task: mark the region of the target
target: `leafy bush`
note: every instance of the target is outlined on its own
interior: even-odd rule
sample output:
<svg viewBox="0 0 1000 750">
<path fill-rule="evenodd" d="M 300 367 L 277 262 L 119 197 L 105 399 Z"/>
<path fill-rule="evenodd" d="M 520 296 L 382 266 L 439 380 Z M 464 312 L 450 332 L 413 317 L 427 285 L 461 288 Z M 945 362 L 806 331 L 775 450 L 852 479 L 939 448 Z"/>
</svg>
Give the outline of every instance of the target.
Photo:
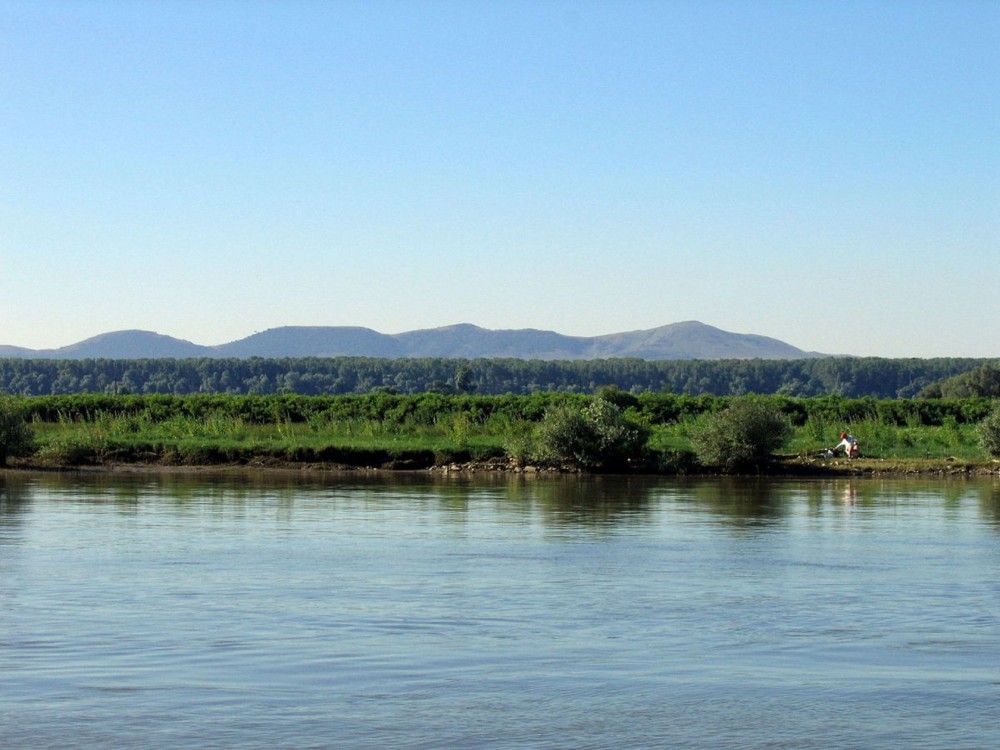
<svg viewBox="0 0 1000 750">
<path fill-rule="evenodd" d="M 34 436 L 26 421 L 25 414 L 21 399 L 8 396 L 0 396 L 0 465 L 5 467 L 8 457 L 24 455 L 32 451 L 34 443 Z"/>
<path fill-rule="evenodd" d="M 777 407 L 754 397 L 736 399 L 725 409 L 702 418 L 692 431 L 691 440 L 699 461 L 704 465 L 718 467 L 727 472 L 753 468 L 758 469 L 770 461 L 772 452 L 786 443 L 791 436 L 792 430 L 790 423 Z"/>
<path fill-rule="evenodd" d="M 612 403 L 623 410 L 630 408 L 639 408 L 640 404 L 638 397 L 631 393 L 623 390 L 616 386 L 603 386 L 595 394 L 597 399 L 603 400 Z"/>
<path fill-rule="evenodd" d="M 630 463 L 642 457 L 649 437 L 648 429 L 626 417 L 622 409 L 608 400 L 598 398 L 583 409 L 562 406 L 549 410 L 539 425 L 535 436 L 537 456 L 543 461 L 571 465 L 585 469 L 620 470 L 628 467 Z"/>
<path fill-rule="evenodd" d="M 621 407 L 603 398 L 596 398 L 584 411 L 584 415 L 590 423 L 597 438 L 598 454 L 598 467 L 606 469 L 619 469 L 627 467 L 630 462 L 641 458 L 649 438 L 649 429 L 627 417 Z"/>
<path fill-rule="evenodd" d="M 511 420 L 504 418 L 491 420 L 492 424 L 499 425 L 503 438 L 503 449 L 508 458 L 516 465 L 525 466 L 531 463 L 534 459 L 536 451 L 533 435 L 534 424 L 525 420 Z"/>
<path fill-rule="evenodd" d="M 978 426 L 979 442 L 988 455 L 994 458 L 1000 458 L 1000 401 L 998 401 L 992 411 Z"/>
<path fill-rule="evenodd" d="M 582 411 L 566 405 L 548 410 L 538 427 L 534 437 L 534 455 L 543 462 L 567 463 L 583 467 L 593 466 L 597 450 L 597 439 Z"/>
</svg>

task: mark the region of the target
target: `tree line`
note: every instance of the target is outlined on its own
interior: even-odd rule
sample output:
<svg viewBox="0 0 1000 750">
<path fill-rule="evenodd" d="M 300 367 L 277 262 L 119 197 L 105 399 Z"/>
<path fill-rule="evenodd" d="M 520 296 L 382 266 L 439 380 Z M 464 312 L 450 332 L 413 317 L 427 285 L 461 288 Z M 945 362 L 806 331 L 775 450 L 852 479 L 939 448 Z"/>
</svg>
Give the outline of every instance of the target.
<svg viewBox="0 0 1000 750">
<path fill-rule="evenodd" d="M 588 394 L 610 385 L 632 393 L 661 392 L 694 395 L 731 396 L 765 394 L 804 397 L 828 395 L 887 399 L 946 395 L 934 384 L 977 370 L 990 374 L 998 368 L 995 360 L 959 358 L 911 359 L 865 358 L 829 358 L 794 360 L 644 360 L 631 358 L 566 361 L 507 359 L 456 359 L 434 358 L 388 359 L 357 357 L 310 358 L 75 360 L 0 359 L 0 392 L 28 396 L 87 393 L 96 394 L 126 394 L 337 395 L 381 392 L 403 394 L 426 393 L 496 395 L 547 392 Z M 981 395 L 964 391 L 960 395 Z"/>
<path fill-rule="evenodd" d="M 929 398 L 946 398 L 951 399 L 973 397 L 983 397 L 1000 398 L 1000 363 L 986 363 L 972 370 L 953 376 L 932 384 L 924 389 L 920 395 Z"/>
</svg>

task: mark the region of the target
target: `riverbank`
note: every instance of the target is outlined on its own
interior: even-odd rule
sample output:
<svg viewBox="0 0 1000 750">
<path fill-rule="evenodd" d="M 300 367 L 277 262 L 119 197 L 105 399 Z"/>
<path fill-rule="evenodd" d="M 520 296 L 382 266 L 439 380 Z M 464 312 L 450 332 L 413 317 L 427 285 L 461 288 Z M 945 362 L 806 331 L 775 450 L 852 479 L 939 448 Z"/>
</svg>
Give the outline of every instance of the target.
<svg viewBox="0 0 1000 750">
<path fill-rule="evenodd" d="M 264 471 L 308 473 L 344 472 L 349 473 L 424 473 L 442 475 L 503 474 L 534 476 L 550 474 L 588 473 L 574 467 L 519 464 L 502 455 L 475 460 L 457 460 L 451 456 L 440 462 L 428 451 L 428 455 L 390 458 L 384 461 L 351 462 L 315 460 L 293 460 L 272 455 L 247 456 L 237 460 L 224 460 L 201 463 L 139 460 L 127 461 L 113 460 L 71 464 L 43 463 L 29 459 L 10 459 L 6 470 L 22 472 L 49 472 L 166 473 L 234 471 Z M 865 457 L 849 460 L 841 458 L 825 459 L 809 455 L 780 455 L 758 473 L 767 476 L 820 477 L 882 477 L 905 476 L 944 477 L 1000 477 L 1000 460 L 972 461 L 951 457 L 940 459 L 916 459 L 893 457 Z M 721 472 L 703 467 L 692 466 L 681 470 L 657 470 L 646 468 L 630 473 L 657 476 L 722 476 Z"/>
<path fill-rule="evenodd" d="M 881 458 L 833 459 L 819 459 L 808 456 L 788 456 L 773 464 L 773 473 L 785 473 L 794 475 L 873 476 L 885 477 L 892 476 L 940 476 L 944 477 L 979 476 L 1000 476 L 1000 460 L 971 461 L 953 457 L 941 459 L 917 459 L 890 457 Z"/>
<path fill-rule="evenodd" d="M 12 466 L 40 470 L 198 470 L 223 467 L 301 471 L 396 471 L 457 473 L 500 472 L 516 474 L 571 473 L 600 468 L 612 472 L 670 476 L 719 475 L 709 462 L 726 460 L 698 448 L 694 439 L 705 423 L 736 405 L 730 399 L 613 392 L 598 396 L 544 393 L 525 397 L 473 398 L 432 394 L 412 398 L 377 394 L 364 397 L 227 397 L 95 396 L 37 397 L 10 404 L 27 426 L 31 436 L 8 450 Z M 761 474 L 800 476 L 882 476 L 893 475 L 988 476 L 1000 473 L 1000 465 L 981 440 L 981 402 L 849 402 L 833 399 L 752 398 L 755 403 L 780 412 L 793 428 L 771 463 L 760 470 Z M 848 461 L 842 457 L 824 457 L 844 429 L 857 436 L 866 457 Z"/>
</svg>

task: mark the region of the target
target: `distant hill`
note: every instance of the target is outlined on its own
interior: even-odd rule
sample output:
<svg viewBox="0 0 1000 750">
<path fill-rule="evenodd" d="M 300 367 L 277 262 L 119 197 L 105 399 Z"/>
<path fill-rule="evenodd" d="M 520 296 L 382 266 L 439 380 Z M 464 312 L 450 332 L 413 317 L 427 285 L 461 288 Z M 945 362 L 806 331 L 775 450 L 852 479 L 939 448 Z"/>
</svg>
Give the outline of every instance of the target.
<svg viewBox="0 0 1000 750">
<path fill-rule="evenodd" d="M 133 330 L 105 333 L 59 349 L 34 350 L 13 346 L 0 346 L 0 357 L 23 359 L 82 359 L 239 358 L 262 357 L 269 358 L 359 356 L 391 359 L 409 357 L 460 358 L 506 358 L 552 360 L 575 360 L 625 357 L 652 360 L 715 359 L 799 359 L 828 356 L 802 350 L 779 340 L 759 335 L 731 333 L 693 320 L 650 329 L 591 337 L 575 337 L 537 329 L 492 330 L 466 324 L 387 335 L 364 327 L 283 327 L 271 329 L 219 346 L 206 346 L 152 332 Z"/>
<path fill-rule="evenodd" d="M 281 327 L 267 330 L 236 341 L 210 348 L 203 356 L 241 358 L 258 356 L 268 358 L 302 357 L 365 356 L 384 358 L 395 358 L 407 355 L 392 337 L 364 327 Z"/>
<path fill-rule="evenodd" d="M 127 330 L 98 335 L 80 342 L 56 349 L 36 350 L 11 346 L 0 346 L 0 358 L 32 359 L 135 359 L 190 358 L 212 356 L 212 347 L 200 346 L 187 341 L 147 331 Z"/>
<path fill-rule="evenodd" d="M 731 333 L 696 321 L 687 321 L 652 329 L 601 336 L 593 339 L 593 348 L 590 353 L 590 358 L 627 357 L 650 359 L 794 359 L 825 356 L 814 353 L 808 353 L 779 340 L 759 335 Z"/>
<path fill-rule="evenodd" d="M 124 359 L 188 358 L 209 356 L 205 353 L 212 350 L 208 347 L 203 347 L 184 340 L 151 332 L 135 330 L 102 334 L 68 346 L 52 351 L 51 357 L 61 359 L 83 359 L 87 358 Z"/>
</svg>

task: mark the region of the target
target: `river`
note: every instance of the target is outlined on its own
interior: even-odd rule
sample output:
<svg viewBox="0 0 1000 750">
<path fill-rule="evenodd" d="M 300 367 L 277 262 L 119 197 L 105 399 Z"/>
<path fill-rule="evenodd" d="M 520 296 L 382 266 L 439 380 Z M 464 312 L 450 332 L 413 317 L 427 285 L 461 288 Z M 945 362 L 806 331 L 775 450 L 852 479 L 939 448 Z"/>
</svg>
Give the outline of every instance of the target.
<svg viewBox="0 0 1000 750">
<path fill-rule="evenodd" d="M 611 748 L 1000 748 L 1000 482 L 993 480 L 690 480 L 657 478 L 376 476 L 325 474 L 30 474 L 0 473 L 0 746 L 7 748 Z"/>
</svg>

